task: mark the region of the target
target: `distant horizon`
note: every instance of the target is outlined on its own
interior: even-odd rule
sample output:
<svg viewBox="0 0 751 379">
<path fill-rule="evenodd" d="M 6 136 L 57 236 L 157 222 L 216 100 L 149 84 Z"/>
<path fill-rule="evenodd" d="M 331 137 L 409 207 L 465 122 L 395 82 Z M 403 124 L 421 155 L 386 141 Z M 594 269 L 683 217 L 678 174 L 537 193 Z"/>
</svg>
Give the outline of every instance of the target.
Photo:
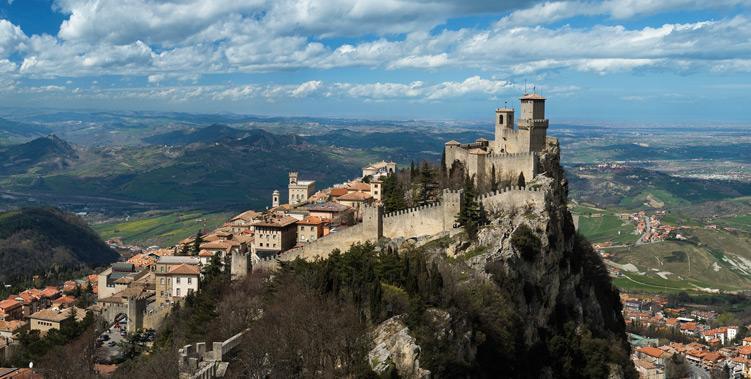
<svg viewBox="0 0 751 379">
<path fill-rule="evenodd" d="M 519 94 L 534 89 L 547 97 L 550 120 L 589 120 L 619 124 L 750 123 L 747 106 L 751 99 L 751 0 L 718 0 L 706 3 L 693 0 L 638 0 L 623 2 L 609 0 L 507 1 L 393 0 L 328 1 L 314 0 L 301 4 L 293 0 L 216 0 L 96 2 L 81 0 L 0 1 L 0 102 L 7 106 L 159 111 L 256 114 L 373 119 L 481 120 L 506 101 L 515 105 Z"/>
<path fill-rule="evenodd" d="M 22 110 L 32 113 L 62 113 L 67 112 L 85 114 L 105 113 L 120 114 L 178 114 L 197 117 L 202 116 L 216 116 L 246 118 L 317 119 L 347 121 L 400 122 L 447 123 L 467 124 L 466 126 L 482 126 L 493 127 L 492 112 L 488 117 L 456 119 L 448 118 L 378 118 L 371 116 L 335 116 L 303 114 L 299 115 L 244 113 L 227 111 L 219 112 L 194 112 L 179 110 L 100 109 L 70 108 L 57 108 L 45 107 L 41 108 L 0 106 L 0 118 L 11 119 L 15 118 L 10 112 Z M 626 121 L 619 122 L 603 120 L 560 119 L 550 118 L 550 127 L 574 126 L 604 128 L 644 129 L 658 127 L 674 129 L 679 128 L 694 129 L 707 127 L 720 130 L 730 128 L 751 129 L 751 121 L 728 121 L 724 122 L 695 120 L 692 124 L 687 123 L 647 122 L 638 123 Z M 199 125 L 226 124 L 225 119 L 214 122 L 206 122 Z"/>
</svg>

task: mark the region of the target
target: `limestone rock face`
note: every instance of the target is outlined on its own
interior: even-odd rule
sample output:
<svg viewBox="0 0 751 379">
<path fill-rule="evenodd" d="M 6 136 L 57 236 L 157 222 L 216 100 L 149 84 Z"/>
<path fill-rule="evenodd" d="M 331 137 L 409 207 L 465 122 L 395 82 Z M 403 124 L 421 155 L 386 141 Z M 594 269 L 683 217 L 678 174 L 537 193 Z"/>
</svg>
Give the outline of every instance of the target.
<svg viewBox="0 0 751 379">
<path fill-rule="evenodd" d="M 383 322 L 373 331 L 374 347 L 368 354 L 368 359 L 373 371 L 380 375 L 386 373 L 390 370 L 396 370 L 400 377 L 407 378 L 428 378 L 430 375 L 430 371 L 420 368 L 420 360 L 421 347 L 417 345 L 414 337 L 409 334 L 409 329 L 404 322 L 402 314 L 391 318 Z"/>
</svg>

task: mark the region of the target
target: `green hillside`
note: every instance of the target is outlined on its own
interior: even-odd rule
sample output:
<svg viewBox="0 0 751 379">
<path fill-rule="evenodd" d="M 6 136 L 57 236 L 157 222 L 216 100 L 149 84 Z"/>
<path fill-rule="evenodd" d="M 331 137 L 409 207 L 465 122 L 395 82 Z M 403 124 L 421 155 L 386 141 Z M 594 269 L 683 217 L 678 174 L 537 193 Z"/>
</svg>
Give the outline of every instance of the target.
<svg viewBox="0 0 751 379">
<path fill-rule="evenodd" d="M 52 275 L 57 272 L 92 268 L 108 264 L 118 259 L 118 254 L 107 246 L 92 229 L 76 216 L 52 208 L 26 208 L 0 213 L 0 281 L 7 281 L 19 278 L 29 278 L 35 274 Z"/>
<path fill-rule="evenodd" d="M 637 271 L 624 271 L 626 277 L 618 280 L 617 284 L 626 288 L 637 288 L 649 291 L 667 291 L 680 289 L 737 291 L 751 289 L 751 235 L 744 233 L 733 233 L 722 230 L 696 228 L 682 231 L 689 239 L 685 241 L 670 240 L 666 241 L 619 248 L 608 249 L 607 252 L 613 255 L 612 261 L 620 265 L 632 264 Z"/>
<path fill-rule="evenodd" d="M 210 230 L 223 224 L 232 214 L 227 212 L 207 213 L 196 211 L 186 212 L 150 212 L 128 220 L 111 221 L 93 225 L 94 230 L 98 232 L 103 239 L 121 238 L 124 243 L 131 244 L 138 244 L 144 246 L 154 245 L 165 246 L 171 246 L 180 240 L 193 235 L 200 229 Z"/>
</svg>

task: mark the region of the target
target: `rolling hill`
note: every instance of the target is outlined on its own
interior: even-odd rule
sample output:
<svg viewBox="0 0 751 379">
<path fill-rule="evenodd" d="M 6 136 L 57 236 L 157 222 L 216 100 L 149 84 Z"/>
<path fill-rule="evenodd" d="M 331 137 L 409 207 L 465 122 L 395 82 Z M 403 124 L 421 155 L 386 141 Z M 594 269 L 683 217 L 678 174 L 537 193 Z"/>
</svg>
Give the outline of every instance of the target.
<svg viewBox="0 0 751 379">
<path fill-rule="evenodd" d="M 4 148 L 0 148 L 0 173 L 5 174 L 12 174 L 23 173 L 34 168 L 37 171 L 48 171 L 63 168 L 72 164 L 72 162 L 78 159 L 78 155 L 72 146 L 65 141 L 54 135 L 36 138 L 28 142 L 16 145 L 11 145 Z"/>
<path fill-rule="evenodd" d="M 94 231 L 87 226 L 85 222 L 73 215 L 51 208 L 24 208 L 0 213 L 0 281 L 8 281 L 16 279 L 27 279 L 36 274 L 44 275 L 54 272 L 77 270 L 102 266 L 117 260 L 119 255 L 107 246 Z"/>
</svg>

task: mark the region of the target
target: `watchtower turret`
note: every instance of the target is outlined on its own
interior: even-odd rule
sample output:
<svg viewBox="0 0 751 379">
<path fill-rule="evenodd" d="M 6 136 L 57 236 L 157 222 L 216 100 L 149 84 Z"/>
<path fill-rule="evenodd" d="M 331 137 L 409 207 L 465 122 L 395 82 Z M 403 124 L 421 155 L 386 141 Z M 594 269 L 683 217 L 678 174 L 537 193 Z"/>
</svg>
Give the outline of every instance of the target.
<svg viewBox="0 0 751 379">
<path fill-rule="evenodd" d="M 510 108 L 505 107 L 496 109 L 495 132 L 495 140 L 493 144 L 493 149 L 497 152 L 507 152 L 507 143 L 509 139 L 514 132 L 514 110 Z"/>
<path fill-rule="evenodd" d="M 274 190 L 272 194 L 272 207 L 278 207 L 280 204 L 280 191 L 278 190 Z"/>
<path fill-rule="evenodd" d="M 298 172 L 289 172 L 289 184 L 293 185 L 297 184 L 298 180 Z"/>
<path fill-rule="evenodd" d="M 521 113 L 518 121 L 519 129 L 529 131 L 529 151 L 538 152 L 545 148 L 546 134 L 549 122 L 545 117 L 545 98 L 537 93 L 532 93 L 526 94 L 520 98 L 521 104 Z"/>
</svg>

